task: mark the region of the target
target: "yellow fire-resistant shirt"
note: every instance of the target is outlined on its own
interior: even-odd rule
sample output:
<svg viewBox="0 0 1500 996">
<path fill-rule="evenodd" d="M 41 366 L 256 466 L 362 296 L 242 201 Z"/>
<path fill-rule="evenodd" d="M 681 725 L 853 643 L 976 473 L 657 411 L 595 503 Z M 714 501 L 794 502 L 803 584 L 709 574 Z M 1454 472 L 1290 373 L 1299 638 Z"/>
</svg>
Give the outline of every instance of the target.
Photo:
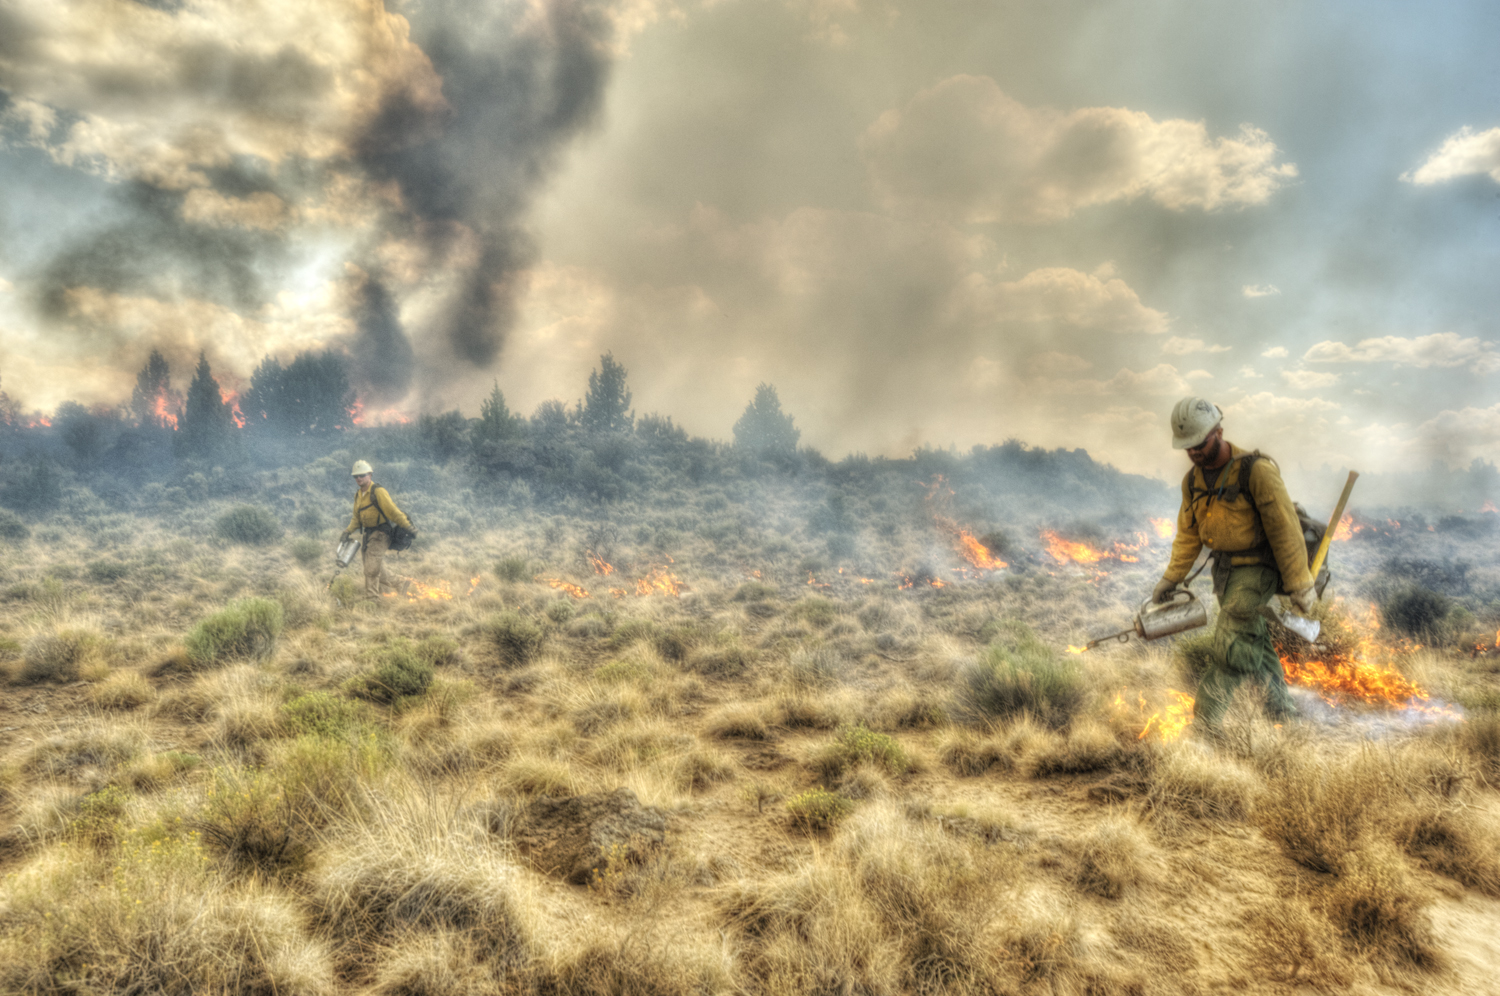
<svg viewBox="0 0 1500 996">
<path fill-rule="evenodd" d="M 1249 477 L 1248 494 L 1240 494 L 1231 499 L 1219 492 L 1238 483 L 1241 470 L 1240 462 L 1249 452 L 1231 444 L 1231 460 L 1222 468 L 1208 473 L 1213 477 L 1212 490 L 1205 480 L 1204 471 L 1196 466 L 1184 479 L 1177 531 L 1164 580 L 1178 582 L 1186 578 L 1203 545 L 1218 553 L 1229 554 L 1232 566 L 1264 562 L 1256 548 L 1268 545 L 1282 576 L 1283 588 L 1290 593 L 1312 586 L 1306 543 L 1298 517 L 1275 463 L 1264 455 L 1253 463 Z"/>
<path fill-rule="evenodd" d="M 373 484 L 358 491 L 354 501 L 354 509 L 347 531 L 351 532 L 362 527 L 373 528 L 381 523 L 380 511 L 384 513 L 385 521 L 410 529 L 411 525 L 407 517 L 396 505 L 384 487 Z"/>
</svg>

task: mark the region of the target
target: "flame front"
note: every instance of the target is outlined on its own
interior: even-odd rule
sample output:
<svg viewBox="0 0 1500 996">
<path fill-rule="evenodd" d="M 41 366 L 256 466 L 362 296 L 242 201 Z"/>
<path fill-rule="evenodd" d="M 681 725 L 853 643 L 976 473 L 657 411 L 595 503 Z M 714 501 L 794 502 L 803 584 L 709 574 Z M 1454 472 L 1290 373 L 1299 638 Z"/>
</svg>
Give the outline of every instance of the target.
<svg viewBox="0 0 1500 996">
<path fill-rule="evenodd" d="M 1353 517 L 1351 513 L 1345 513 L 1337 524 L 1332 541 L 1346 541 L 1352 538 L 1354 532 Z"/>
<path fill-rule="evenodd" d="M 959 553 L 975 568 L 987 570 L 1000 570 L 1009 566 L 1006 562 L 997 556 L 967 530 L 961 528 L 957 530 L 956 541 Z"/>
<path fill-rule="evenodd" d="M 1195 700 L 1192 696 L 1168 687 L 1166 691 L 1169 700 L 1164 708 L 1153 711 L 1143 694 L 1137 693 L 1136 713 L 1145 720 L 1136 738 L 1141 741 L 1154 732 L 1158 740 L 1165 743 L 1180 739 L 1192 722 Z M 1116 695 L 1113 706 L 1118 712 L 1127 713 L 1131 711 L 1122 691 Z"/>
<path fill-rule="evenodd" d="M 1175 522 L 1167 518 L 1150 518 L 1149 521 L 1156 536 L 1160 539 L 1173 539 L 1176 527 Z"/>
<path fill-rule="evenodd" d="M 575 598 L 581 599 L 590 598 L 590 593 L 580 586 L 564 580 L 555 578 L 540 578 L 538 580 L 558 590 L 564 591 Z"/>
<path fill-rule="evenodd" d="M 592 551 L 586 551 L 586 558 L 590 564 L 595 574 L 599 576 L 607 576 L 614 573 L 615 568 Z"/>
</svg>

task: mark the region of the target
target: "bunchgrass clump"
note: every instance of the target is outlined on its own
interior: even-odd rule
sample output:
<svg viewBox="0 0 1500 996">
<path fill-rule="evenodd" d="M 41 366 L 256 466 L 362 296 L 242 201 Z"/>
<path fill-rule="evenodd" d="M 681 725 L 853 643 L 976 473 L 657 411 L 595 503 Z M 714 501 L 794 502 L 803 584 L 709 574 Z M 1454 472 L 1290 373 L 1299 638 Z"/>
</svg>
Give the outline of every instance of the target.
<svg viewBox="0 0 1500 996">
<path fill-rule="evenodd" d="M 833 829 L 853 812 L 853 803 L 843 795 L 818 787 L 800 793 L 788 800 L 786 804 L 787 811 L 794 826 L 807 832 L 816 833 L 825 833 Z"/>
<path fill-rule="evenodd" d="M 1026 713 L 1054 726 L 1063 726 L 1081 707 L 1087 693 L 1077 664 L 1063 659 L 1023 624 L 1016 623 L 996 640 L 966 672 L 961 693 L 966 704 L 983 717 L 1000 718 Z"/>
<path fill-rule="evenodd" d="M 272 512 L 262 507 L 249 505 L 239 505 L 231 509 L 216 520 L 215 527 L 218 535 L 231 542 L 254 546 L 264 546 L 278 541 L 284 533 L 283 526 Z"/>
<path fill-rule="evenodd" d="M 300 537 L 291 541 L 287 546 L 288 553 L 304 568 L 312 568 L 321 560 L 327 559 L 332 561 L 327 544 L 321 543 L 314 539 L 304 537 Z"/>
<path fill-rule="evenodd" d="M 102 649 L 102 640 L 98 635 L 83 630 L 68 629 L 50 633 L 42 633 L 32 638 L 25 646 L 20 678 L 23 683 L 66 682 L 78 680 L 91 661 L 98 657 Z"/>
<path fill-rule="evenodd" d="M 520 583 L 530 578 L 531 574 L 530 562 L 525 557 L 513 556 L 501 559 L 495 566 L 494 573 L 499 580 L 509 583 Z"/>
<path fill-rule="evenodd" d="M 494 617 L 485 624 L 484 633 L 494 647 L 502 665 L 511 668 L 522 667 L 535 661 L 540 654 L 545 640 L 545 633 L 539 625 L 514 612 L 504 612 Z"/>
<path fill-rule="evenodd" d="M 230 603 L 226 608 L 202 620 L 184 640 L 192 666 L 200 669 L 220 666 L 234 659 L 259 659 L 271 656 L 284 626 L 284 611 L 279 601 L 263 598 L 247 598 Z"/>
</svg>

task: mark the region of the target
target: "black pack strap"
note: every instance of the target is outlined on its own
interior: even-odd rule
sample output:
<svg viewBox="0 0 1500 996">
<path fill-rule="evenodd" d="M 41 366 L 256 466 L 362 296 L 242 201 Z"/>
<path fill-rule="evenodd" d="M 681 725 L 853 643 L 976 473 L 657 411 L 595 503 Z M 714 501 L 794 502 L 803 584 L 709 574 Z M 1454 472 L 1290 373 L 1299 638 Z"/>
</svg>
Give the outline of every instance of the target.
<svg viewBox="0 0 1500 996">
<path fill-rule="evenodd" d="M 376 510 L 379 520 L 375 526 L 368 528 L 380 529 L 391 524 L 380 505 L 376 492 L 381 486 L 372 482 L 369 494 L 369 504 L 363 507 L 368 508 L 372 507 Z M 362 511 L 362 508 L 357 511 Z"/>
</svg>

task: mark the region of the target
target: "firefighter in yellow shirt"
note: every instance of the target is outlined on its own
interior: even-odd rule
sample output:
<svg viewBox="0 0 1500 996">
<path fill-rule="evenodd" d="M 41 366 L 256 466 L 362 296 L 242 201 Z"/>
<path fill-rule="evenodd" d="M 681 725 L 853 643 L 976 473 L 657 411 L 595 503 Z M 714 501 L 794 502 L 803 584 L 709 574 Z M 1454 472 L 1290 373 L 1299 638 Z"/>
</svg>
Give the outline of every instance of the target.
<svg viewBox="0 0 1500 996">
<path fill-rule="evenodd" d="M 357 531 L 363 533 L 362 560 L 365 582 L 365 597 L 371 600 L 378 599 L 384 590 L 399 591 L 406 579 L 399 580 L 384 567 L 384 558 L 390 547 L 392 530 L 399 526 L 416 533 L 408 518 L 396 505 L 385 488 L 373 483 L 373 467 L 367 461 L 361 460 L 353 464 L 352 475 L 358 488 L 351 519 L 343 534 L 346 539 Z"/>
<path fill-rule="evenodd" d="M 1287 594 L 1302 613 L 1309 614 L 1317 603 L 1302 526 L 1274 461 L 1256 451 L 1247 451 L 1224 440 L 1219 408 L 1204 399 L 1188 397 L 1176 404 L 1171 417 L 1174 449 L 1184 449 L 1194 465 L 1182 482 L 1182 502 L 1169 565 L 1154 592 L 1156 602 L 1168 601 L 1205 545 L 1214 553 L 1213 587 L 1220 606 L 1208 667 L 1199 683 L 1194 722 L 1209 736 L 1216 735 L 1235 689 L 1247 677 L 1264 687 L 1269 715 L 1276 721 L 1297 716 L 1297 709 L 1291 698 L 1261 610 L 1276 594 Z"/>
</svg>

